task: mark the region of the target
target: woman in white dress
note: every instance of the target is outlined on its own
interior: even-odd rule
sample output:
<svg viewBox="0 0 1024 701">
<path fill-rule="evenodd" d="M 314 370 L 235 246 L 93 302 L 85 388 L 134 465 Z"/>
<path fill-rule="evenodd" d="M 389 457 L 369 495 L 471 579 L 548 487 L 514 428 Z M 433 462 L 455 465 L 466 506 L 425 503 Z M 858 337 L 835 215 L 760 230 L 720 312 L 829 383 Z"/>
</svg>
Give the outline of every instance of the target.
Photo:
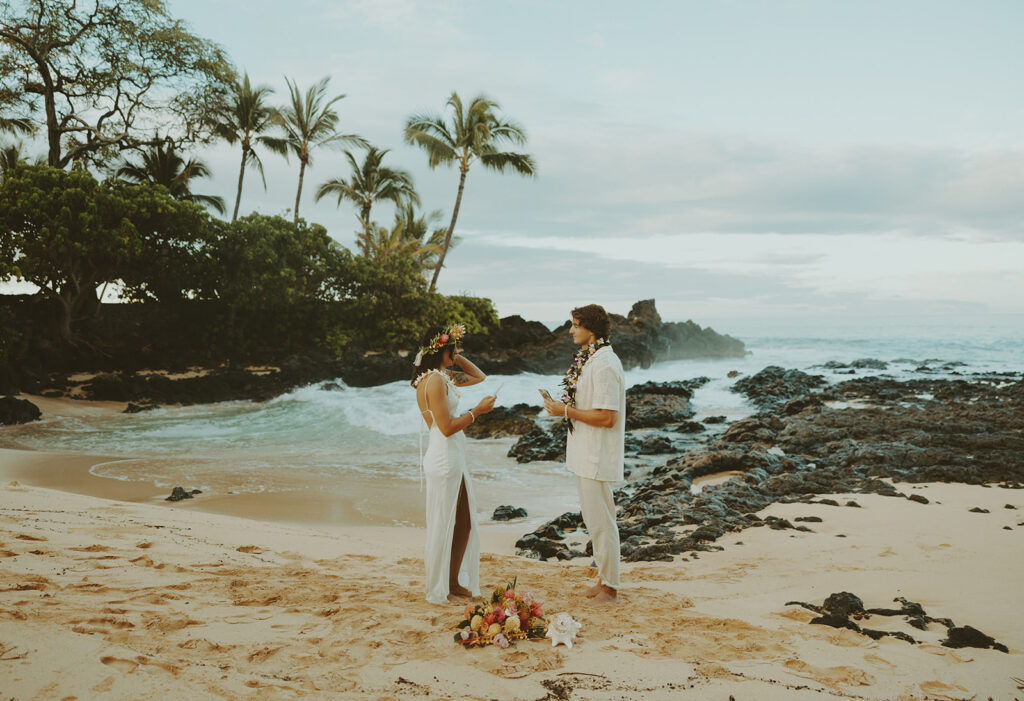
<svg viewBox="0 0 1024 701">
<path fill-rule="evenodd" d="M 450 327 L 432 327 L 425 335 L 414 365 L 413 379 L 418 407 L 429 431 L 429 438 L 423 458 L 423 467 L 426 483 L 426 530 L 425 559 L 427 600 L 433 603 L 444 603 L 458 597 L 479 596 L 479 540 L 472 483 L 465 456 L 465 437 L 463 430 L 479 416 L 493 409 L 495 396 L 484 397 L 472 410 L 457 414 L 459 387 L 477 384 L 486 379 L 484 373 L 461 353 L 458 344 L 465 334 L 464 327 L 457 324 Z"/>
</svg>

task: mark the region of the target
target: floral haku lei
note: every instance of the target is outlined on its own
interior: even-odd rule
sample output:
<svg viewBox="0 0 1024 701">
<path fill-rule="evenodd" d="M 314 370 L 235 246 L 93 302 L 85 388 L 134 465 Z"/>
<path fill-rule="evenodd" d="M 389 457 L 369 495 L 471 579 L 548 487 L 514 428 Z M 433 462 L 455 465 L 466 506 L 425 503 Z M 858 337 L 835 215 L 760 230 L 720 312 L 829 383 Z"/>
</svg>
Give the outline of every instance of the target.
<svg viewBox="0 0 1024 701">
<path fill-rule="evenodd" d="M 573 362 L 561 382 L 564 389 L 562 397 L 564 403 L 570 406 L 576 406 L 576 394 L 578 381 L 584 367 L 591 357 L 600 349 L 612 345 L 606 340 L 602 338 L 591 344 L 581 347 L 575 356 Z M 573 430 L 573 424 L 571 420 L 565 419 L 570 434 Z"/>
<path fill-rule="evenodd" d="M 433 337 L 428 345 L 420 348 L 416 356 L 415 365 L 419 365 L 424 356 L 431 355 L 437 352 L 443 348 L 450 345 L 454 346 L 466 336 L 466 328 L 464 324 L 456 323 L 445 328 Z"/>
<path fill-rule="evenodd" d="M 466 647 L 480 647 L 492 645 L 507 649 L 517 640 L 545 638 L 547 626 L 542 609 L 543 602 L 535 599 L 532 593 L 521 595 L 516 592 L 516 577 L 510 583 L 495 588 L 492 593 L 479 604 L 468 604 L 465 609 L 465 618 L 457 625 L 461 630 L 454 634 L 454 641 Z"/>
</svg>

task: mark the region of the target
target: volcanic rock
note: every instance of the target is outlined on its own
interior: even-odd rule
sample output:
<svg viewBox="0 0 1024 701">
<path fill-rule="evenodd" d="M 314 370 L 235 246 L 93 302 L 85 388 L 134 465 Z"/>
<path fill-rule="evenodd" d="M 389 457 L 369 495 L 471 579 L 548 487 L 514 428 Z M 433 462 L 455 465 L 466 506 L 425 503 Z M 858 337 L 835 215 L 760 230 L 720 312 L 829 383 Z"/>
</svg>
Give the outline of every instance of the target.
<svg viewBox="0 0 1024 701">
<path fill-rule="evenodd" d="M 0 425 L 4 425 L 23 424 L 38 420 L 41 416 L 41 411 L 36 405 L 29 401 L 11 396 L 0 397 Z"/>
</svg>

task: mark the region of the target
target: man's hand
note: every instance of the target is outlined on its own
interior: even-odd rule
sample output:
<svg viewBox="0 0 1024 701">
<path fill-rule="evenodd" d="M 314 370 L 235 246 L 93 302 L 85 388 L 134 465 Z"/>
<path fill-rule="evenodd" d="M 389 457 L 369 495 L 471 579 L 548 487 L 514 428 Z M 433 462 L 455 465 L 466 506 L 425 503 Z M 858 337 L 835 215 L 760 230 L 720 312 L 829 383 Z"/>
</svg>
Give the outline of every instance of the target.
<svg viewBox="0 0 1024 701">
<path fill-rule="evenodd" d="M 554 399 L 546 399 L 544 403 L 545 408 L 550 416 L 561 417 L 565 417 L 565 403 L 553 400 Z"/>
</svg>

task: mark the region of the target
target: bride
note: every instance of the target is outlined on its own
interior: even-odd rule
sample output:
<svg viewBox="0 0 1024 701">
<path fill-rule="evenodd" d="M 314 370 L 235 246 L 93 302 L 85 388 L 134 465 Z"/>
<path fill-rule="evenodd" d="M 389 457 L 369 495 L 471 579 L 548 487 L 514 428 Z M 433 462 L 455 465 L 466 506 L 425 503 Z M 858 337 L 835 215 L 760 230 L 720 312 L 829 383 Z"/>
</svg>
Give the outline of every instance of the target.
<svg viewBox="0 0 1024 701">
<path fill-rule="evenodd" d="M 461 353 L 458 344 L 465 334 L 465 326 L 457 324 L 449 327 L 435 326 L 426 332 L 414 365 L 412 385 L 416 388 L 416 401 L 429 431 L 429 440 L 422 462 L 426 483 L 426 536 L 425 555 L 427 600 L 433 603 L 443 603 L 457 597 L 479 596 L 479 538 L 475 514 L 475 500 L 464 451 L 465 437 L 463 430 L 479 416 L 494 409 L 495 396 L 486 396 L 472 409 L 457 415 L 459 387 L 477 384 L 486 379 L 484 373 Z"/>
</svg>

